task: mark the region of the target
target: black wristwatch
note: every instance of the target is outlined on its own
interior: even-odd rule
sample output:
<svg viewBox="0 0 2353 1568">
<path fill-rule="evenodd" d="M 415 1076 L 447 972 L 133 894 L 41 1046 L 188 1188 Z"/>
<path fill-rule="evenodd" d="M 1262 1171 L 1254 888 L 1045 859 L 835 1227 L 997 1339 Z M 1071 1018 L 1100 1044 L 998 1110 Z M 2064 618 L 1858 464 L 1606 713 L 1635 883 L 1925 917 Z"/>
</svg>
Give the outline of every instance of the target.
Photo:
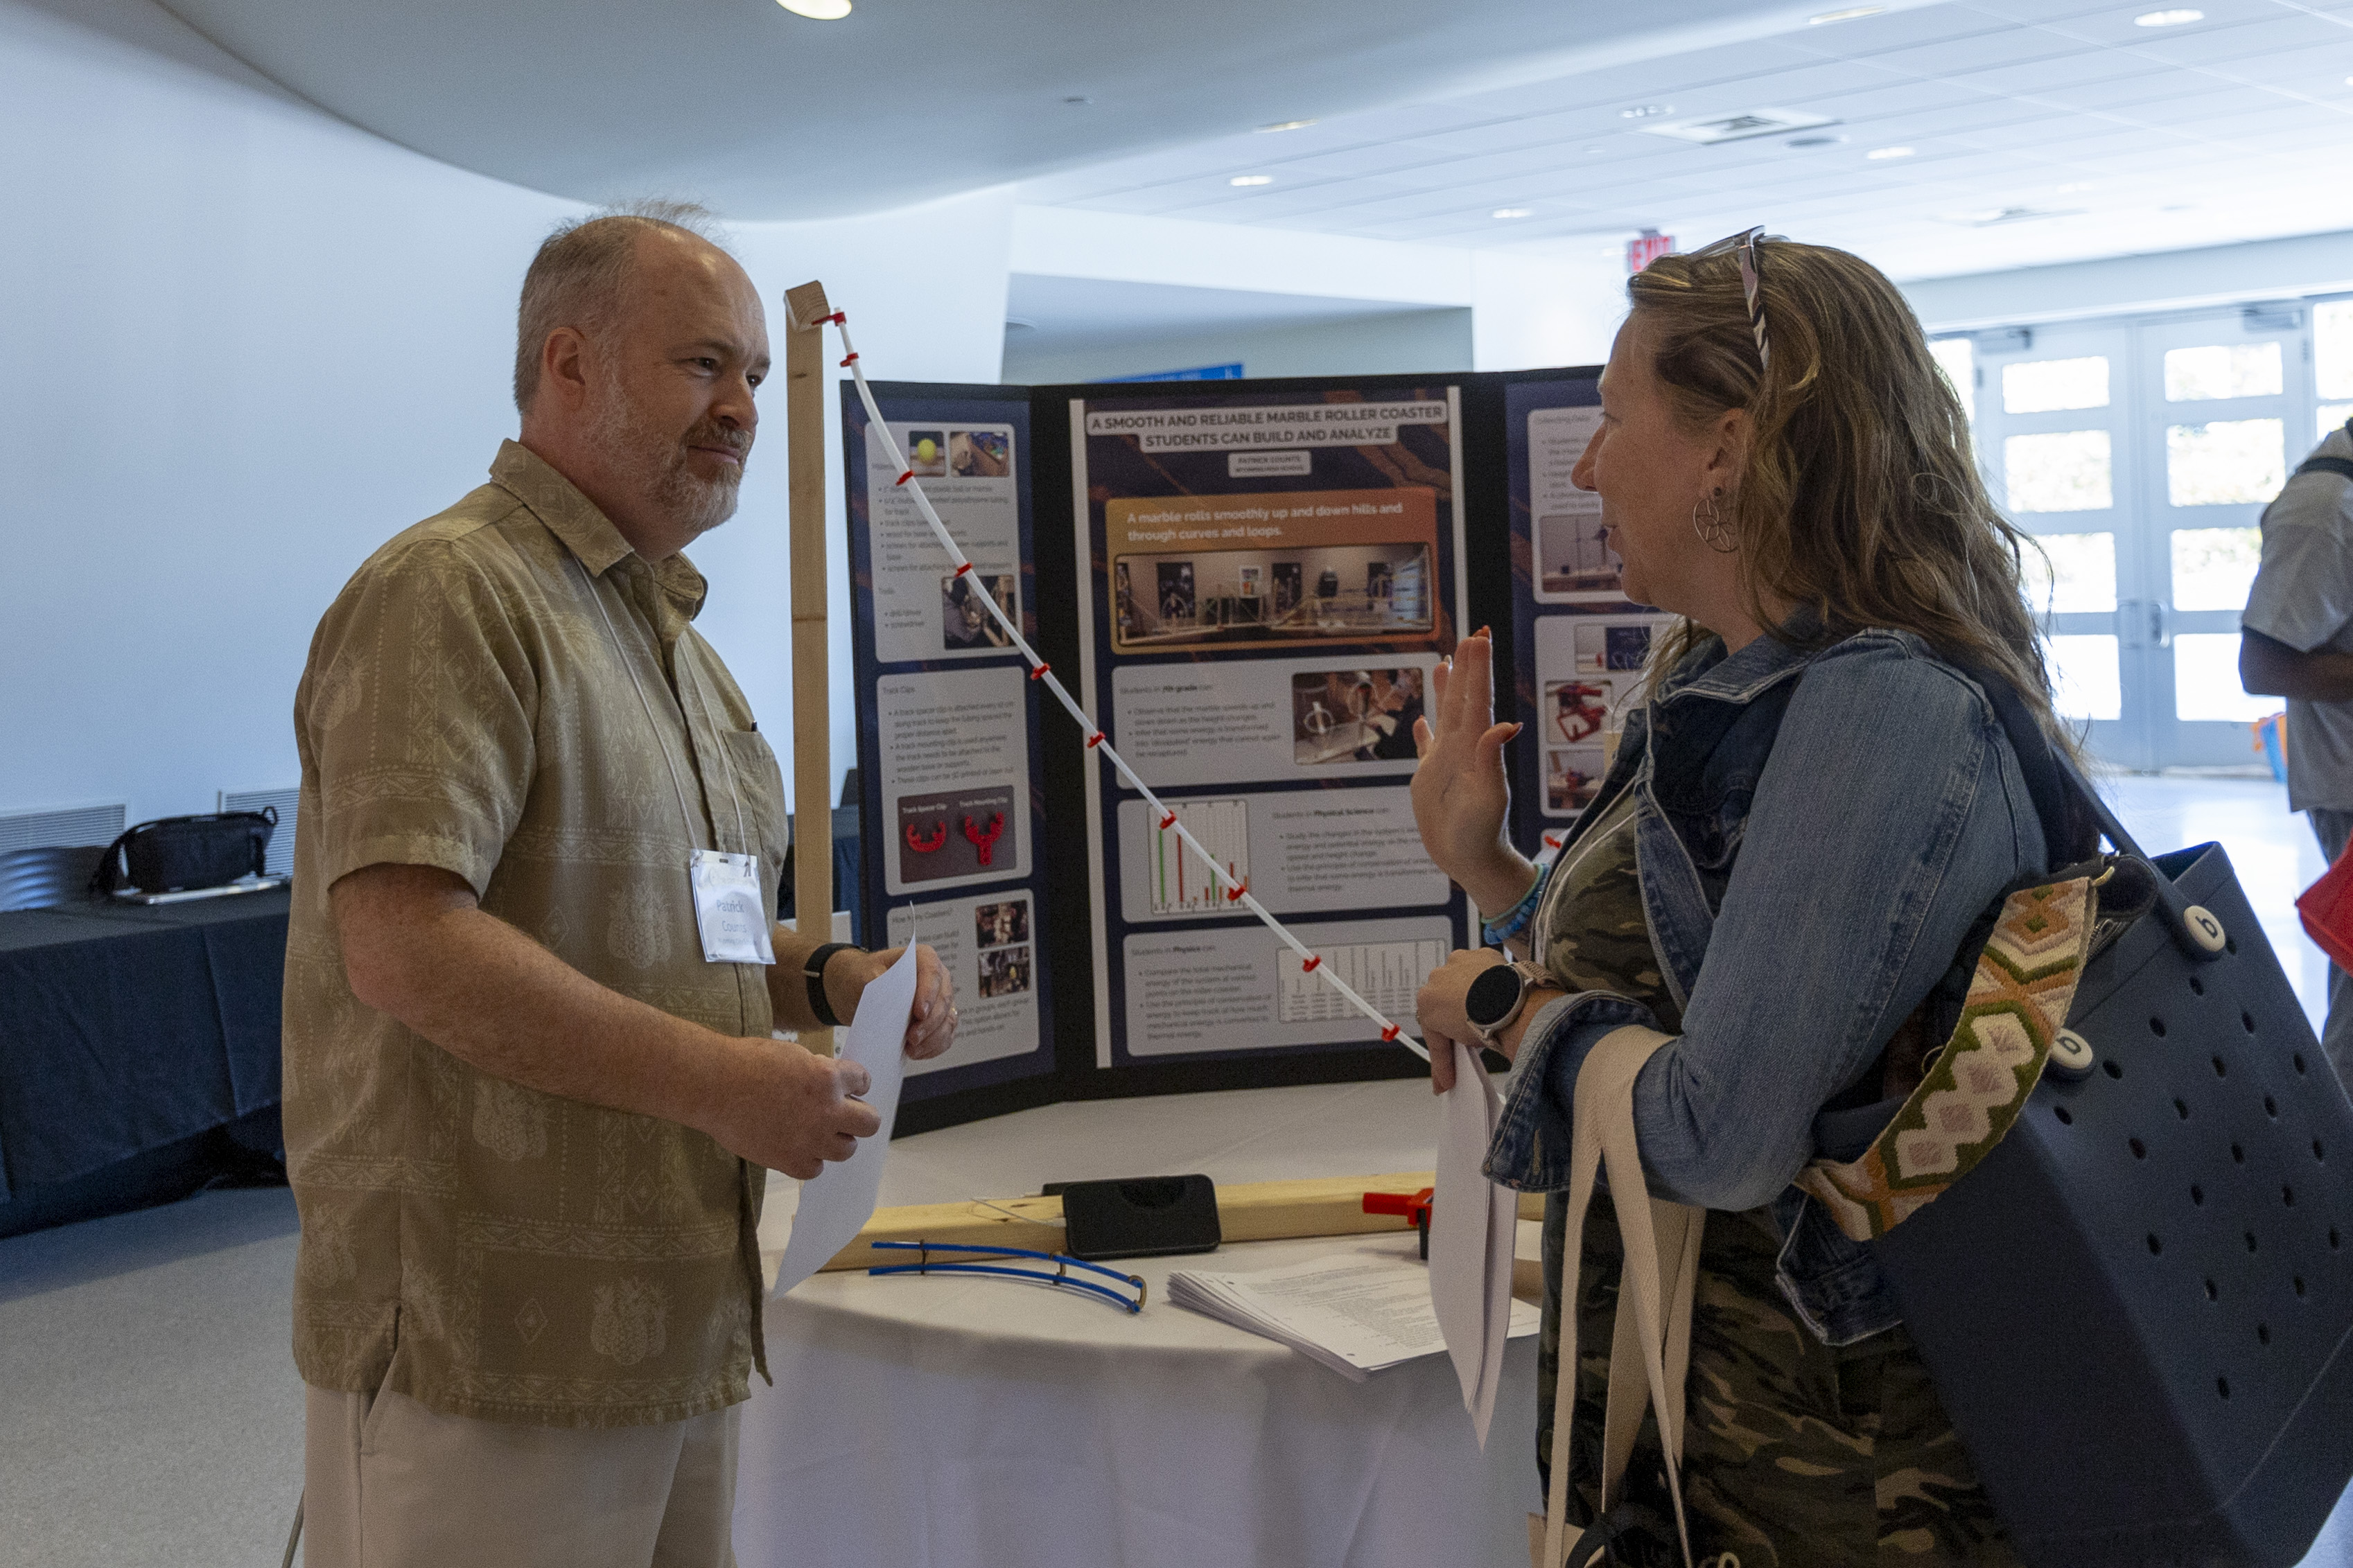
<svg viewBox="0 0 2353 1568">
<path fill-rule="evenodd" d="M 1520 1016 L 1532 988 L 1551 984 L 1548 972 L 1535 963 L 1524 961 L 1492 965 L 1473 978 L 1464 1001 L 1465 1014 L 1485 1045 L 1494 1047 L 1497 1035 Z"/>
<path fill-rule="evenodd" d="M 818 1020 L 828 1028 L 840 1026 L 842 1022 L 832 1011 L 824 988 L 823 974 L 826 965 L 835 954 L 842 951 L 860 951 L 851 942 L 828 942 L 815 949 L 805 963 L 804 974 L 810 1008 Z"/>
</svg>

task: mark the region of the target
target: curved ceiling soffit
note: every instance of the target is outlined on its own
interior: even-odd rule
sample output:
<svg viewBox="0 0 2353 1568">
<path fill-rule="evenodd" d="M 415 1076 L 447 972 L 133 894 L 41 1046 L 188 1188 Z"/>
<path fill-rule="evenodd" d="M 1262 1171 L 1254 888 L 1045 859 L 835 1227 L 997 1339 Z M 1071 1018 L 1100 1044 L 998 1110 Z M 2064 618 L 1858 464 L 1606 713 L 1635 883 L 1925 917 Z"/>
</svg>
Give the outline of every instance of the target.
<svg viewBox="0 0 2353 1568">
<path fill-rule="evenodd" d="M 1500 0 L 1451 10 L 1417 0 L 1357 0 L 1336 26 L 1330 6 L 1253 0 L 1172 0 L 1106 13 L 1080 0 L 1005 0 L 984 20 L 951 0 L 864 0 L 840 22 L 811 22 L 761 0 L 158 0 L 169 12 L 238 60 L 330 113 L 442 162 L 544 192 L 592 203 L 654 193 L 691 195 L 737 220 L 818 219 L 888 209 L 1289 119 L 1382 108 L 1529 82 L 1801 27 L 1806 8 L 1736 0 L 1680 0 L 1665 26 L 1658 9 L 1580 0 Z"/>
</svg>

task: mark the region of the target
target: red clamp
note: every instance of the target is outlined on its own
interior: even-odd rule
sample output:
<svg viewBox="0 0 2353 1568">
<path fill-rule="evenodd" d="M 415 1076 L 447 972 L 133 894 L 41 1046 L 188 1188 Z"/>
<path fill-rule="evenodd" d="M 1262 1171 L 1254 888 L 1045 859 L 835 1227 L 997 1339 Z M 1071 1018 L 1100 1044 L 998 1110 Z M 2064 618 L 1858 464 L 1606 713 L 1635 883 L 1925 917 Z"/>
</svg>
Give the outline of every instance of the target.
<svg viewBox="0 0 2353 1568">
<path fill-rule="evenodd" d="M 1029 679 L 1036 680 L 1045 676 L 1050 668 L 1050 664 L 1041 660 L 1029 673 Z"/>
<path fill-rule="evenodd" d="M 903 486 L 913 478 L 914 470 L 909 468 L 901 475 L 894 482 L 894 486 Z"/>
<path fill-rule="evenodd" d="M 977 827 L 973 816 L 967 816 L 962 819 L 962 831 L 965 837 L 976 847 L 978 865 L 985 867 L 992 865 L 994 847 L 1005 829 L 1005 815 L 999 812 L 993 815 L 986 827 Z"/>
<path fill-rule="evenodd" d="M 1426 1261 L 1428 1257 L 1429 1225 L 1434 1194 L 1434 1188 L 1425 1187 L 1413 1194 L 1369 1193 L 1364 1194 L 1362 1201 L 1363 1212 L 1369 1215 L 1390 1215 L 1405 1218 L 1412 1227 L 1419 1232 L 1421 1258 Z"/>
<path fill-rule="evenodd" d="M 1303 974 L 1312 973 L 1321 965 L 1322 960 L 1320 954 L 1311 954 L 1303 963 Z"/>
<path fill-rule="evenodd" d="M 846 313 L 840 310 L 823 319 L 838 325 L 846 324 Z"/>
<path fill-rule="evenodd" d="M 1164 816 L 1159 825 L 1160 829 L 1164 831 L 1175 825 L 1178 819 L 1176 812 L 1170 811 Z"/>
<path fill-rule="evenodd" d="M 1245 896 L 1248 890 L 1246 880 L 1227 891 L 1227 896 L 1229 902 L 1238 902 Z"/>
<path fill-rule="evenodd" d="M 854 363 L 860 357 L 859 353 L 853 351 L 839 363 L 841 367 L 846 368 Z"/>
<path fill-rule="evenodd" d="M 955 577 L 961 577 L 974 571 L 974 565 L 968 561 L 960 565 L 953 575 Z"/>
<path fill-rule="evenodd" d="M 1550 834 L 1543 835 L 1543 842 L 1547 848 L 1558 848 L 1562 841 L 1558 836 Z"/>
<path fill-rule="evenodd" d="M 1106 739 L 1105 735 L 1098 730 L 1088 738 L 1086 744 L 1089 749 L 1096 748 Z"/>
<path fill-rule="evenodd" d="M 1395 1042 L 1399 1037 L 1401 1033 L 1401 1026 L 1393 1023 L 1384 1027 L 1381 1033 L 1381 1037 L 1384 1042 Z"/>
</svg>

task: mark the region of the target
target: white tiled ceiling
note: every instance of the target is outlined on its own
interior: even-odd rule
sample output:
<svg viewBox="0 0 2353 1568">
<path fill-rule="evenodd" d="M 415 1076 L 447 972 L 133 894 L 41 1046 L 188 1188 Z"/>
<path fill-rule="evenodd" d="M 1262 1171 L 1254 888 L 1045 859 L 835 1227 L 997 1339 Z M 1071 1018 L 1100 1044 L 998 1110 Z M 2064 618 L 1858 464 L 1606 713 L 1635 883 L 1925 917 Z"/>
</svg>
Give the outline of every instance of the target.
<svg viewBox="0 0 2353 1568">
<path fill-rule="evenodd" d="M 1920 278 L 2353 227 L 2353 0 L 2202 0 L 2203 21 L 2159 30 L 2134 24 L 2156 1 L 2120 5 L 2069 0 L 1973 0 L 1800 28 L 1780 37 L 1410 107 L 1342 115 L 1298 131 L 1231 136 L 1026 182 L 1025 201 L 1450 245 L 1617 249 L 1636 230 L 1658 227 L 1691 246 L 1758 222 L 1778 234 L 1858 249 L 1899 277 Z M 1641 129 L 1769 107 L 1831 117 L 1831 145 L 1799 149 L 1781 134 L 1715 146 L 1687 144 Z M 1235 189 L 1236 174 L 1271 175 L 1269 184 Z M 1901 146 L 1911 156 L 1872 161 L 1870 150 Z M 1641 121 L 1624 111 L 1653 106 L 1668 111 Z"/>
</svg>

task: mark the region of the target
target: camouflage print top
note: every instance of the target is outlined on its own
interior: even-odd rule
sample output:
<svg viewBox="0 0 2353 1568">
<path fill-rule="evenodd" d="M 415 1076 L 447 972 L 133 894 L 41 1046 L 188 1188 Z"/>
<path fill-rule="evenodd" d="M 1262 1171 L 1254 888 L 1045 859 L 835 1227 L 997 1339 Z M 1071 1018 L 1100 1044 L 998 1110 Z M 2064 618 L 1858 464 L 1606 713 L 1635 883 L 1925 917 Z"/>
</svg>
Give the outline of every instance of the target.
<svg viewBox="0 0 2353 1568">
<path fill-rule="evenodd" d="M 1712 1215 L 1703 1246 L 1689 1371 L 1684 1490 L 1694 1554 L 1704 1568 L 1937 1568 L 2018 1566 L 1907 1332 L 1900 1326 L 1841 1349 L 1824 1346 L 1790 1309 L 1775 1279 L 1781 1242 L 1769 1208 Z M 1650 1006 L 1665 1031 L 1680 1030 L 1680 1012 L 1661 973 L 1640 894 L 1633 791 L 1626 791 L 1563 853 L 1533 921 L 1536 958 L 1570 992 L 1609 991 Z M 1546 1299 L 1539 1353 L 1537 1463 L 1547 1483 L 1559 1356 L 1564 1263 L 1573 1246 L 1582 1261 L 1570 1519 L 1581 1527 L 1594 1511 L 1621 1251 L 1609 1195 L 1597 1192 L 1582 1237 L 1567 1237 L 1563 1194 L 1548 1198 L 1544 1237 Z M 1659 1466 L 1655 1422 L 1647 1418 L 1627 1483 L 1623 1516 L 1640 1527 L 1620 1545 L 1620 1561 L 1637 1568 L 1680 1568 L 1670 1501 Z"/>
<path fill-rule="evenodd" d="M 1548 882 L 1532 926 L 1537 937 L 1533 956 L 1569 992 L 1607 991 L 1649 1006 L 1669 1033 L 1680 1027 L 1679 1010 L 1661 972 L 1641 900 L 1635 836 L 1635 793 L 1623 791 L 1602 816 L 1565 850 Z"/>
</svg>

